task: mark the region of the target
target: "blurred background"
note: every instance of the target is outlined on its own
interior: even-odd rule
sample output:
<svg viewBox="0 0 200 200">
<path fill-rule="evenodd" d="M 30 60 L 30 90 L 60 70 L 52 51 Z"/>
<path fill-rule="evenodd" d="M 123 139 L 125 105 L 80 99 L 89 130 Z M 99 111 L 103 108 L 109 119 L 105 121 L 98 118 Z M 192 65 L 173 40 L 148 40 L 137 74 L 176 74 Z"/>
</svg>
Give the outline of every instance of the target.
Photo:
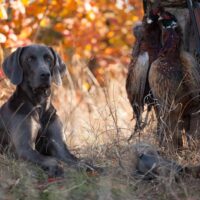
<svg viewBox="0 0 200 200">
<path fill-rule="evenodd" d="M 70 73 L 73 74 L 74 68 L 70 66 L 73 60 L 80 60 L 85 62 L 91 71 L 97 78 L 100 84 L 104 84 L 104 80 L 105 71 L 110 70 L 110 64 L 120 63 L 125 65 L 129 62 L 130 52 L 134 39 L 132 33 L 132 27 L 142 16 L 142 1 L 132 0 L 100 0 L 96 1 L 88 0 L 40 0 L 36 1 L 32 0 L 14 0 L 9 1 L 1 1 L 0 8 L 0 18 L 1 22 L 0 27 L 0 36 L 1 54 L 4 52 L 5 56 L 10 52 L 20 46 L 27 45 L 33 43 L 43 43 L 52 46 L 57 49 L 65 61 L 68 65 Z M 2 59 L 3 55 L 1 55 L 1 63 Z M 86 85 L 83 87 L 90 87 Z"/>
<path fill-rule="evenodd" d="M 75 200 L 86 199 L 96 199 L 100 200 L 107 199 L 123 199 L 127 200 L 138 199 L 178 199 L 195 200 L 199 199 L 199 187 L 200 181 L 188 179 L 188 183 L 172 184 L 173 178 L 161 179 L 160 183 L 154 182 L 147 182 L 134 179 L 130 174 L 133 156 L 130 150 L 131 144 L 139 141 L 144 141 L 153 145 L 163 152 L 158 146 L 156 139 L 156 118 L 154 112 L 150 113 L 147 126 L 139 133 L 134 134 L 130 145 L 127 140 L 132 133 L 135 123 L 125 89 L 125 82 L 134 39 L 132 32 L 133 26 L 143 17 L 143 0 L 14 0 L 0 0 L 0 107 L 9 97 L 15 88 L 3 74 L 1 65 L 5 57 L 17 48 L 26 45 L 34 43 L 41 43 L 51 46 L 56 50 L 67 65 L 67 72 L 61 87 L 53 86 L 53 102 L 63 123 L 69 149 L 78 156 L 107 169 L 107 175 L 98 176 L 79 173 L 66 166 L 66 180 L 57 183 L 47 182 L 46 176 L 41 170 L 28 163 L 14 160 L 4 155 L 0 155 L 0 199 L 71 199 Z M 190 163 L 194 164 L 199 163 L 200 156 L 199 151 L 199 144 L 191 151 L 174 152 L 170 154 L 165 150 L 164 154 L 183 165 Z"/>
<path fill-rule="evenodd" d="M 60 55 L 67 65 L 67 73 L 65 77 L 63 87 L 54 89 L 54 103 L 66 127 L 66 134 L 72 136 L 71 143 L 80 144 L 86 144 L 81 137 L 91 145 L 91 140 L 97 144 L 107 142 L 110 137 L 116 138 L 116 134 L 120 133 L 120 137 L 124 134 L 128 137 L 132 130 L 134 124 L 131 120 L 132 116 L 132 111 L 128 101 L 125 89 L 125 82 L 127 71 L 127 66 L 130 60 L 132 47 L 134 42 L 134 38 L 132 34 L 132 29 L 135 23 L 142 18 L 143 12 L 142 1 L 134 0 L 100 0 L 96 1 L 88 0 L 20 0 L 13 1 L 1 1 L 0 8 L 0 63 L 11 52 L 18 47 L 34 43 L 42 43 L 53 47 Z M 10 96 L 14 88 L 4 76 L 1 69 L 0 74 L 0 106 Z M 101 141 L 105 135 L 106 139 Z"/>
</svg>

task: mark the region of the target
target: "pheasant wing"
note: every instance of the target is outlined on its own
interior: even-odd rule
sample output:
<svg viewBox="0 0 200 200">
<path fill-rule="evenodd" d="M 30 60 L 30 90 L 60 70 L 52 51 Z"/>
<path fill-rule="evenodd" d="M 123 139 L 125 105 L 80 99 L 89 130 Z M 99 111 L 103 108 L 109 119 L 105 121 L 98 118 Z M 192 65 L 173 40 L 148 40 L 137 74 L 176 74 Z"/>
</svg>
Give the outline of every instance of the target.
<svg viewBox="0 0 200 200">
<path fill-rule="evenodd" d="M 135 103 L 142 105 L 143 103 L 143 99 L 147 77 L 149 65 L 149 57 L 147 52 L 143 52 L 145 53 L 140 54 L 135 62 L 133 61 L 130 63 L 129 70 L 126 82 L 126 89 L 128 96 L 129 100 L 132 106 Z"/>
</svg>

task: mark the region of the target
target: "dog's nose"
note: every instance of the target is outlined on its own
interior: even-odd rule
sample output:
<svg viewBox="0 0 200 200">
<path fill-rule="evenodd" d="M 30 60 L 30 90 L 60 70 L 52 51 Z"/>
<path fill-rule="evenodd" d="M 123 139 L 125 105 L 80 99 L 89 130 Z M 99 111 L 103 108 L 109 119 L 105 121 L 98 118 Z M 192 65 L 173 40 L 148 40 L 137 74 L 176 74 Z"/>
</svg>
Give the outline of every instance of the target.
<svg viewBox="0 0 200 200">
<path fill-rule="evenodd" d="M 44 72 L 40 74 L 40 75 L 41 80 L 45 80 L 43 81 L 48 80 L 49 80 L 50 76 L 50 73 L 48 72 Z"/>
</svg>

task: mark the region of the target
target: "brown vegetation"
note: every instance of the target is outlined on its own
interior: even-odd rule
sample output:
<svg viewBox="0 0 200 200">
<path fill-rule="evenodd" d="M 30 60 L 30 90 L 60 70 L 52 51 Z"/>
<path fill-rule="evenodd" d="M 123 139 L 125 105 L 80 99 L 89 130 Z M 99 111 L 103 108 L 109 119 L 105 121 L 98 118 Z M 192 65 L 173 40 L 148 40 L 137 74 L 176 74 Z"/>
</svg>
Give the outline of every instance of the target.
<svg viewBox="0 0 200 200">
<path fill-rule="evenodd" d="M 65 131 L 70 149 L 78 156 L 83 157 L 106 169 L 105 174 L 99 175 L 80 172 L 65 166 L 65 179 L 51 180 L 36 166 L 12 159 L 12 155 L 0 155 L 0 199 L 110 199 L 176 199 L 199 200 L 199 180 L 189 176 L 176 182 L 170 177 L 161 177 L 155 181 L 148 182 L 133 178 L 129 172 L 130 161 L 133 155 L 129 148 L 127 140 L 133 130 L 132 113 L 125 91 L 125 76 L 127 72 L 126 64 L 129 60 L 130 47 L 133 41 L 131 29 L 134 21 L 139 18 L 135 15 L 142 13 L 138 8 L 138 13 L 125 12 L 114 8 L 115 2 L 102 0 L 97 3 L 91 3 L 91 8 L 95 7 L 106 10 L 103 15 L 101 10 L 98 17 L 93 20 L 87 17 L 96 15 L 94 10 L 86 11 L 81 0 L 74 5 L 72 1 L 61 1 L 57 4 L 52 0 L 47 10 L 47 1 L 34 1 L 31 5 L 25 0 L 23 5 L 18 0 L 13 10 L 14 21 L 4 21 L 0 26 L 1 33 L 6 37 L 6 42 L 2 44 L 5 55 L 7 55 L 7 50 L 23 44 L 21 41 L 31 42 L 35 41 L 55 45 L 68 64 L 69 67 L 65 79 L 65 84 L 59 88 L 55 87 L 53 99 L 55 107 L 57 108 L 65 127 Z M 153 144 L 165 158 L 169 158 L 184 166 L 198 164 L 200 160 L 199 142 L 195 141 L 193 146 L 178 152 L 173 152 L 159 148 L 156 139 L 156 118 L 154 112 L 151 111 L 147 127 L 139 134 L 133 135 L 133 143 L 143 141 Z M 106 38 L 102 39 L 103 43 L 109 40 L 109 45 L 101 48 L 101 42 L 96 44 L 97 51 L 91 42 L 96 33 L 89 35 L 92 29 L 102 31 L 107 28 L 98 20 L 108 17 L 111 25 L 112 34 L 109 30 L 106 34 Z M 13 87 L 6 78 L 0 81 L 0 106 L 13 91 Z M 88 66 L 88 61 L 91 57 L 90 52 L 99 52 L 94 54 L 98 60 L 95 74 Z M 52 29 L 59 30 L 59 27 L 72 37 L 63 36 L 57 41 L 58 35 L 50 34 Z M 61 19 L 49 29 L 42 27 L 51 18 Z M 113 41 L 118 46 L 113 46 L 112 39 L 120 33 L 119 38 L 126 38 L 123 42 Z M 2 27 L 6 28 L 7 22 L 12 30 L 3 33 Z M 68 19 L 64 24 L 68 28 L 62 29 L 62 18 Z M 24 14 L 20 11 L 23 7 L 28 11 Z M 61 12 L 64 7 L 68 8 L 65 14 Z M 129 1 L 137 6 L 139 1 Z M 12 41 L 13 34 L 17 36 L 17 40 Z M 31 22 L 25 32 L 25 27 L 29 21 Z M 49 17 L 40 18 L 42 13 Z M 48 34 L 50 38 L 43 41 Z M 71 24 L 76 15 L 75 23 Z M 32 30 L 28 36 L 28 29 Z M 128 14 L 130 19 L 125 18 Z M 79 25 L 82 20 L 83 26 Z M 5 3 L 5 7 L 10 6 Z M 100 23 L 100 28 L 96 27 Z"/>
</svg>

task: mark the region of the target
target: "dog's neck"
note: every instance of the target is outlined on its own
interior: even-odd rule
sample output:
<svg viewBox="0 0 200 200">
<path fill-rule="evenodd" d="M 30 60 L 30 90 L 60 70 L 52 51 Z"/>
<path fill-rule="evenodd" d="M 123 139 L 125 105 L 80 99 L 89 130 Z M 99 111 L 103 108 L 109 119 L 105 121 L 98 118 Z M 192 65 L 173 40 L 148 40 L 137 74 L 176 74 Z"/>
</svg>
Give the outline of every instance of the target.
<svg viewBox="0 0 200 200">
<path fill-rule="evenodd" d="M 32 89 L 25 85 L 18 85 L 16 88 L 15 94 L 16 96 L 20 95 L 20 97 L 18 97 L 24 101 L 24 102 L 28 102 L 32 104 L 32 106 L 41 106 L 46 108 L 47 110 L 49 106 L 51 101 L 51 88 L 48 89 L 48 95 L 41 93 L 34 93 L 32 90 Z"/>
<path fill-rule="evenodd" d="M 24 90 L 24 88 L 20 86 L 17 86 L 16 90 L 10 98 L 8 102 L 8 105 L 10 109 L 14 112 L 19 113 L 23 115 L 29 115 L 32 113 L 34 113 L 35 119 L 39 120 L 42 119 L 44 113 L 51 111 L 52 109 L 55 110 L 52 105 L 51 102 L 51 95 L 50 95 L 47 97 L 40 96 L 32 94 L 30 90 Z"/>
<path fill-rule="evenodd" d="M 39 121 L 43 124 L 46 125 L 49 120 L 53 120 L 55 117 L 56 111 L 52 104 L 51 103 L 51 95 L 50 95 L 47 97 L 40 96 L 32 94 L 31 91 L 24 90 L 24 88 L 18 85 L 15 91 L 9 100 L 8 103 L 9 108 L 15 113 L 21 114 L 27 116 L 28 116 L 31 114 L 34 118 L 35 120 Z"/>
</svg>

